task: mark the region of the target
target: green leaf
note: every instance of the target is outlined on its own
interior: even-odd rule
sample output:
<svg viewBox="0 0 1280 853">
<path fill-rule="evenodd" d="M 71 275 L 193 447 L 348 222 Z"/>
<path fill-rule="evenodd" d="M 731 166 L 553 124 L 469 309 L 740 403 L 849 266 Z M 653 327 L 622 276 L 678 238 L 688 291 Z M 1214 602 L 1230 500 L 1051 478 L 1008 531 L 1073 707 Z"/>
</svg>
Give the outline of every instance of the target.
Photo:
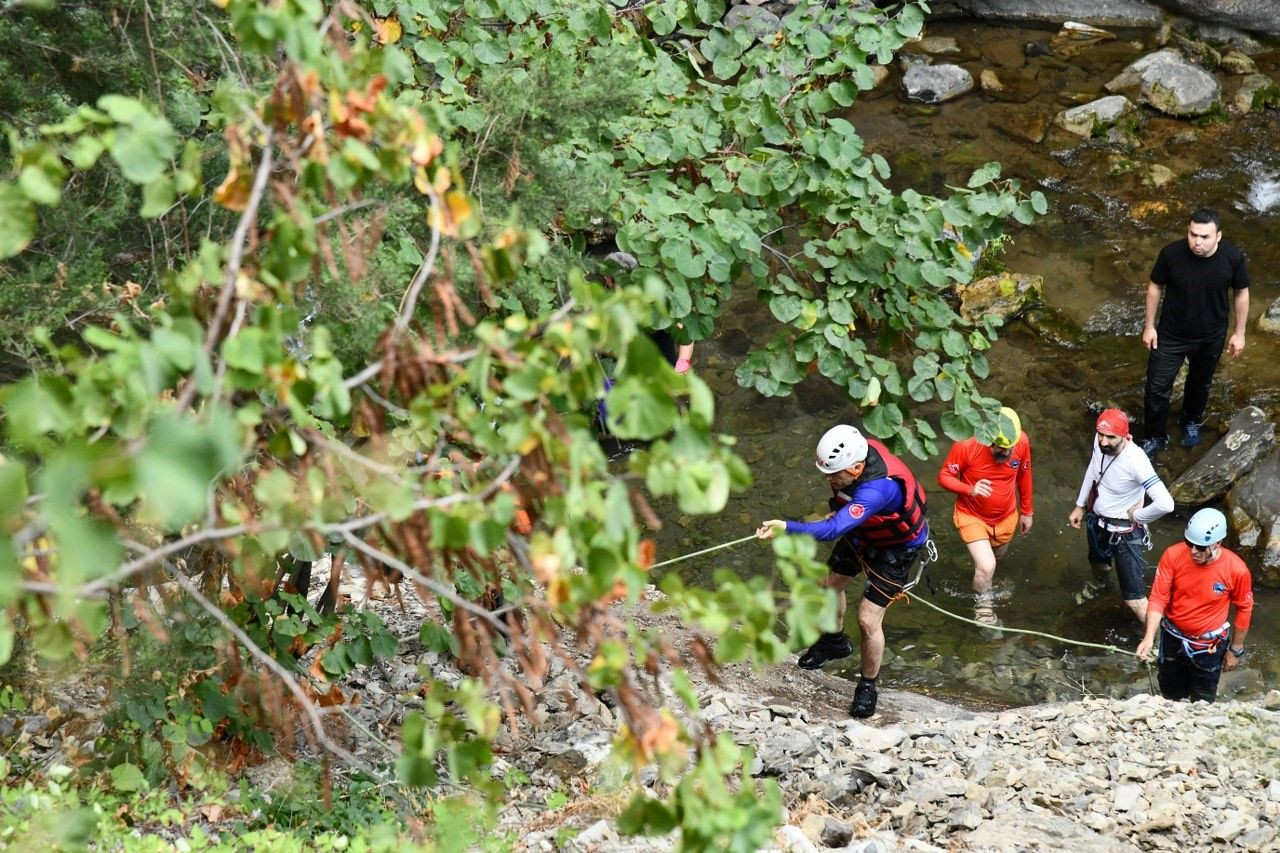
<svg viewBox="0 0 1280 853">
<path fill-rule="evenodd" d="M 122 763 L 114 766 L 111 770 L 112 783 L 115 789 L 122 792 L 133 792 L 141 790 L 148 786 L 144 775 L 136 765 L 129 763 Z"/>
<path fill-rule="evenodd" d="M 176 138 L 172 128 L 166 119 L 147 114 L 128 125 L 121 125 L 111 132 L 112 138 L 107 149 L 120 168 L 123 175 L 131 182 L 137 184 L 147 184 L 160 177 L 169 166 L 176 149 Z"/>
<path fill-rule="evenodd" d="M 143 205 L 138 214 L 144 218 L 156 218 L 165 213 L 173 203 L 175 198 L 175 189 L 173 180 L 167 176 L 163 175 L 146 184 L 143 191 Z"/>
<path fill-rule="evenodd" d="M 24 167 L 21 171 L 18 183 L 25 194 L 35 203 L 47 206 L 56 205 L 61 198 L 62 188 L 61 176 L 56 176 L 38 164 Z"/>
<path fill-rule="evenodd" d="M 989 162 L 975 171 L 967 183 L 967 187 L 971 189 L 987 184 L 994 180 L 1000 175 L 1001 167 L 998 162 Z"/>
<path fill-rule="evenodd" d="M 0 183 L 0 259 L 14 256 L 26 249 L 34 237 L 37 224 L 37 215 L 33 203 L 19 187 L 10 182 Z"/>
</svg>

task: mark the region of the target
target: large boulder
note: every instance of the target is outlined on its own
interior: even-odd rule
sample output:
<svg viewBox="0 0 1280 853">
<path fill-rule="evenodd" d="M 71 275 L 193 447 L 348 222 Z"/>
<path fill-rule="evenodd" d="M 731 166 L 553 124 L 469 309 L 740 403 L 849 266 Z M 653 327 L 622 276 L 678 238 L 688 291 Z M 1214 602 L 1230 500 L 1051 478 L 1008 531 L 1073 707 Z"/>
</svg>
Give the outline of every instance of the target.
<svg viewBox="0 0 1280 853">
<path fill-rule="evenodd" d="M 935 15 L 948 15 L 961 14 L 986 19 L 1051 22 L 1060 23 L 1066 20 L 1080 21 L 1099 26 L 1135 27 L 1155 27 L 1160 25 L 1166 16 L 1160 5 L 1146 0 L 1057 0 L 1051 3 L 1039 0 L 945 0 L 930 6 Z"/>
<path fill-rule="evenodd" d="M 1111 95 L 1058 113 L 1054 120 L 1055 124 L 1071 133 L 1086 138 L 1101 134 L 1107 129 L 1122 121 L 1133 114 L 1136 108 L 1128 98 L 1122 95 Z"/>
<path fill-rule="evenodd" d="M 1276 0 L 1057 0 L 1051 3 L 1040 0 L 939 0 L 931 4 L 932 17 L 943 17 L 961 15 L 989 19 L 1060 23 L 1068 19 L 1101 26 L 1158 28 L 1171 14 L 1182 15 L 1198 21 L 1266 35 L 1280 35 L 1280 16 L 1276 9 Z"/>
<path fill-rule="evenodd" d="M 956 288 L 960 301 L 960 313 L 967 321 L 978 322 L 986 315 L 995 314 L 1006 320 L 1022 313 L 1032 306 L 1041 303 L 1043 299 L 1043 277 L 1039 275 L 1004 273 L 987 277 Z"/>
<path fill-rule="evenodd" d="M 1255 406 L 1248 406 L 1236 414 L 1229 423 L 1227 434 L 1171 485 L 1170 492 L 1177 502 L 1192 506 L 1207 503 L 1225 494 L 1238 479 L 1252 468 L 1275 443 L 1275 425 L 1262 410 Z"/>
<path fill-rule="evenodd" d="M 916 64 L 907 69 L 902 78 L 903 91 L 908 99 L 925 103 L 934 104 L 952 100 L 974 89 L 974 78 L 965 68 L 950 64 L 930 65 Z"/>
<path fill-rule="evenodd" d="M 1218 106 L 1221 100 L 1221 87 L 1214 76 L 1188 61 L 1176 50 L 1165 49 L 1143 57 L 1130 64 L 1118 75 L 1106 84 L 1106 90 L 1117 93 L 1136 88 L 1141 102 L 1169 115 L 1183 117 L 1203 115 Z"/>
<path fill-rule="evenodd" d="M 1198 20 L 1218 24 L 1225 24 L 1242 30 L 1269 35 L 1280 35 L 1280 11 L 1275 0 L 1160 0 L 1160 4 L 1176 13 Z"/>
<path fill-rule="evenodd" d="M 1280 448 L 1273 448 L 1247 473 L 1235 485 L 1228 494 L 1227 501 L 1232 527 L 1241 545 L 1247 547 L 1261 548 L 1261 568 L 1256 571 L 1259 581 L 1269 586 L 1280 586 Z"/>
</svg>

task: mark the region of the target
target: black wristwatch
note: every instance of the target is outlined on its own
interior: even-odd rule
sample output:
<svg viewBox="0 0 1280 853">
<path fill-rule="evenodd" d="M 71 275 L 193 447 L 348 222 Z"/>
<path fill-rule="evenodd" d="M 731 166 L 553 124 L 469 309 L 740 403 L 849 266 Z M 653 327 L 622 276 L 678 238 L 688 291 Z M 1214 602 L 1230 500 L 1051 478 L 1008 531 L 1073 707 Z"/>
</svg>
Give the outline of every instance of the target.
<svg viewBox="0 0 1280 853">
<path fill-rule="evenodd" d="M 1242 647 L 1238 649 L 1229 647 L 1229 651 L 1238 659 L 1242 659 L 1246 653 L 1246 649 Z"/>
</svg>

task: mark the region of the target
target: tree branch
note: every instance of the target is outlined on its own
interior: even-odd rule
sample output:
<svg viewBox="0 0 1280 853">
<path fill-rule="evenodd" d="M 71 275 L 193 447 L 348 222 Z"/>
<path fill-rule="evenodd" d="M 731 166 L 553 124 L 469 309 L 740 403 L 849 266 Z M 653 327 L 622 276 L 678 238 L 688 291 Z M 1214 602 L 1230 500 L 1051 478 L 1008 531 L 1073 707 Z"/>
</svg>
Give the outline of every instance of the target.
<svg viewBox="0 0 1280 853">
<path fill-rule="evenodd" d="M 437 213 L 436 222 L 432 227 L 431 239 L 427 254 L 415 275 L 401 302 L 400 311 L 393 328 L 391 337 L 393 341 L 401 335 L 411 322 L 418 298 L 426 281 L 433 269 L 440 242 L 440 220 L 445 214 L 442 202 L 437 193 L 430 186 L 426 186 L 426 191 Z"/>
</svg>

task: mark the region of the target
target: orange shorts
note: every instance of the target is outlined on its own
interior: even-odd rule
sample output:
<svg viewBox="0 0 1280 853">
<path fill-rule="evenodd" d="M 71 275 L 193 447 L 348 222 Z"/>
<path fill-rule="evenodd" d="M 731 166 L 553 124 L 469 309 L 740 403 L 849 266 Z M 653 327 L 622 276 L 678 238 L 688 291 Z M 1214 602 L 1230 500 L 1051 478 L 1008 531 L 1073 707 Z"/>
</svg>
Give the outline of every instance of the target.
<svg viewBox="0 0 1280 853">
<path fill-rule="evenodd" d="M 1015 511 L 993 526 L 984 520 L 956 509 L 953 520 L 963 542 L 969 543 L 988 539 L 994 549 L 1010 542 L 1018 528 L 1019 514 Z"/>
</svg>

